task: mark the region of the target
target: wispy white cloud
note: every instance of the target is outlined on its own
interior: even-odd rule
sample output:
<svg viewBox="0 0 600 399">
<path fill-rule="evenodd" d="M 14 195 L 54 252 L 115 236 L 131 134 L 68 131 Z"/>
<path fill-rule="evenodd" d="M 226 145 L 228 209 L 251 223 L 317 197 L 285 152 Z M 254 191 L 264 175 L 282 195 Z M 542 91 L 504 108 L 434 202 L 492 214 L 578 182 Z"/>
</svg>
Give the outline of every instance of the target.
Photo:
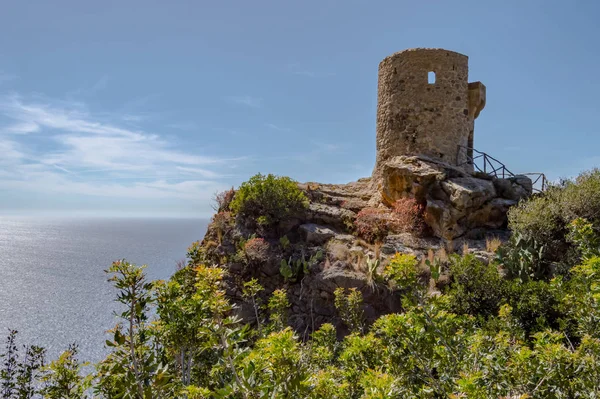
<svg viewBox="0 0 600 399">
<path fill-rule="evenodd" d="M 290 128 L 284 127 L 279 126 L 271 123 L 268 123 L 264 125 L 273 130 L 279 131 L 282 132 L 290 132 L 291 130 Z"/>
<path fill-rule="evenodd" d="M 8 165 L 15 162 L 20 162 L 26 156 L 18 149 L 18 145 L 14 142 L 9 140 L 4 140 L 0 138 L 0 165 Z"/>
<path fill-rule="evenodd" d="M 120 125 L 124 115 L 112 115 L 110 120 L 90 113 L 81 104 L 46 100 L 27 99 L 17 95 L 0 96 L 0 113 L 14 122 L 0 129 L 0 190 L 11 189 L 130 198 L 176 198 L 208 201 L 215 190 L 228 187 L 232 184 L 221 181 L 226 175 L 218 171 L 244 159 L 229 158 L 192 153 L 167 140 L 160 134 Z"/>
<path fill-rule="evenodd" d="M 11 134 L 26 134 L 31 133 L 38 132 L 40 129 L 39 125 L 34 122 L 26 121 L 24 122 L 19 122 L 0 129 L 0 131 Z"/>
<path fill-rule="evenodd" d="M 177 170 L 178 170 L 185 173 L 193 175 L 199 175 L 199 176 L 211 179 L 222 177 L 222 175 L 213 171 L 205 169 L 199 168 L 194 168 L 179 166 L 177 166 Z"/>
<path fill-rule="evenodd" d="M 233 103 L 243 105 L 254 108 L 258 108 L 262 107 L 263 102 L 261 98 L 245 95 L 243 96 L 231 96 L 225 97 L 226 100 Z"/>
</svg>

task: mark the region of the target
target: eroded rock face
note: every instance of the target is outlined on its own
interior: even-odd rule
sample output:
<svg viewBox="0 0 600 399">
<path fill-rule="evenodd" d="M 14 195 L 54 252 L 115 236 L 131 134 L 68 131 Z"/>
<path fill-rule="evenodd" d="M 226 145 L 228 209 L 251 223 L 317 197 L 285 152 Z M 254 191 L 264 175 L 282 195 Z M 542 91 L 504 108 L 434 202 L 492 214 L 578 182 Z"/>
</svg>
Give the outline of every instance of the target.
<svg viewBox="0 0 600 399">
<path fill-rule="evenodd" d="M 407 197 L 414 198 L 425 207 L 424 220 L 438 238 L 453 239 L 460 237 L 474 229 L 489 228 L 500 228 L 506 225 L 508 208 L 532 193 L 531 180 L 525 176 L 519 176 L 507 179 L 498 179 L 488 176 L 476 177 L 453 166 L 431 158 L 412 156 L 398 156 L 384 164 L 381 177 L 377 184 L 382 200 L 389 205 L 401 198 Z"/>
</svg>

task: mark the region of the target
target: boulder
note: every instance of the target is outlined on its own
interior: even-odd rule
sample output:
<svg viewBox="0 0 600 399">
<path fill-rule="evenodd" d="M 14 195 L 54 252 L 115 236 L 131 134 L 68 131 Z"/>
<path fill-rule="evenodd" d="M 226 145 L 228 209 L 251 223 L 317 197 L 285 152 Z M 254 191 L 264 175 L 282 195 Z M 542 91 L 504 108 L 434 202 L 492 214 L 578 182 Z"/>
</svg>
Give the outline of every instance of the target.
<svg viewBox="0 0 600 399">
<path fill-rule="evenodd" d="M 391 205 L 397 200 L 406 197 L 414 197 L 420 202 L 424 201 L 432 186 L 446 178 L 443 168 L 436 165 L 423 161 L 417 157 L 399 156 L 393 158 L 383 165 L 382 176 L 379 190 L 384 203 Z"/>
<path fill-rule="evenodd" d="M 518 201 L 531 195 L 532 193 L 532 181 L 526 176 L 516 176 L 516 177 L 504 179 L 495 179 L 493 182 L 499 197 L 515 201 Z"/>
<path fill-rule="evenodd" d="M 428 200 L 425 208 L 424 217 L 426 224 L 432 229 L 434 234 L 438 237 L 449 240 L 453 239 L 462 235 L 467 231 L 467 228 L 461 219 L 466 215 L 465 210 L 458 210 L 454 208 L 448 203 L 438 200 Z"/>
<path fill-rule="evenodd" d="M 322 224 L 344 228 L 347 224 L 352 222 L 355 219 L 356 215 L 353 211 L 335 206 L 318 203 L 310 203 L 306 219 L 310 222 L 318 224 Z"/>
<path fill-rule="evenodd" d="M 442 186 L 445 192 L 449 195 L 452 206 L 457 209 L 465 209 L 481 207 L 487 201 L 496 196 L 496 191 L 492 181 L 470 177 L 462 177 L 458 178 L 453 178 L 446 181 L 442 182 Z"/>
<path fill-rule="evenodd" d="M 359 273 L 355 271 L 344 268 L 342 264 L 338 262 L 325 269 L 317 275 L 314 282 L 316 285 L 315 287 L 327 292 L 333 293 L 337 287 L 347 288 L 362 288 L 366 283 L 364 274 Z"/>
<path fill-rule="evenodd" d="M 299 226 L 299 230 L 305 241 L 310 244 L 321 245 L 325 243 L 337 234 L 331 229 L 325 226 L 318 225 L 313 223 L 307 223 Z"/>
</svg>

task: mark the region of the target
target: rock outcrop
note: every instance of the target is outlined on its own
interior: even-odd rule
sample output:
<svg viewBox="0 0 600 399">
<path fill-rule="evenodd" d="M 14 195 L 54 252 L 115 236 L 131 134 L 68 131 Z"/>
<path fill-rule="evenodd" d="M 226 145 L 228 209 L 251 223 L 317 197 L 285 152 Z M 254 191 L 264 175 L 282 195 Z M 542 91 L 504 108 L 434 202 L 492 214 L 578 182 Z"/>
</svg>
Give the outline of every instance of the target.
<svg viewBox="0 0 600 399">
<path fill-rule="evenodd" d="M 211 224 L 204 239 L 203 246 L 208 260 L 229 269 L 228 293 L 234 302 L 240 305 L 240 315 L 252 321 L 255 313 L 242 294 L 244 281 L 254 278 L 266 289 L 261 295 L 264 304 L 275 289 L 286 288 L 291 305 L 289 323 L 300 333 L 309 333 L 326 321 L 334 323 L 343 334 L 344 329 L 334 307 L 334 292 L 338 287 L 358 289 L 362 291 L 367 322 L 375 320 L 379 315 L 398 311 L 401 303 L 399 294 L 383 283 L 375 281 L 366 269 L 366 260 L 378 258 L 382 262 L 375 274 L 381 274 L 389 258 L 398 252 L 412 254 L 421 259 L 431 255 L 432 251 L 471 251 L 484 260 L 492 255 L 485 250 L 485 238 L 490 236 L 506 238 L 507 209 L 531 193 L 531 181 L 524 177 L 501 179 L 474 175 L 440 161 L 417 156 L 397 156 L 383 165 L 382 178 L 377 182 L 369 178 L 341 185 L 310 183 L 298 184 L 310 200 L 309 206 L 304 213 L 277 226 L 277 234 L 264 234 L 265 244 L 268 248 L 260 261 L 244 255 L 242 243 L 258 233 L 233 220 L 225 229 L 222 225 Z M 423 219 L 427 226 L 421 237 L 409 232 L 400 234 L 390 233 L 375 245 L 358 238 L 353 224 L 362 209 L 373 208 L 389 211 L 392 205 L 401 198 L 413 198 L 422 205 Z M 281 260 L 292 263 L 305 261 L 306 265 L 298 268 L 292 278 L 285 278 L 280 271 Z M 424 278 L 428 279 L 429 268 L 423 267 Z M 285 236 L 289 242 L 283 244 L 278 238 Z"/>
<path fill-rule="evenodd" d="M 399 156 L 391 159 L 383 165 L 381 177 L 376 184 L 383 203 L 391 205 L 398 199 L 408 197 L 415 198 L 425 209 L 424 215 L 425 221 L 435 236 L 448 240 L 456 239 L 470 233 L 476 233 L 486 229 L 498 229 L 506 226 L 508 208 L 532 194 L 531 180 L 525 176 L 518 176 L 505 179 L 501 179 L 482 174 L 472 174 L 440 161 L 422 156 Z"/>
</svg>

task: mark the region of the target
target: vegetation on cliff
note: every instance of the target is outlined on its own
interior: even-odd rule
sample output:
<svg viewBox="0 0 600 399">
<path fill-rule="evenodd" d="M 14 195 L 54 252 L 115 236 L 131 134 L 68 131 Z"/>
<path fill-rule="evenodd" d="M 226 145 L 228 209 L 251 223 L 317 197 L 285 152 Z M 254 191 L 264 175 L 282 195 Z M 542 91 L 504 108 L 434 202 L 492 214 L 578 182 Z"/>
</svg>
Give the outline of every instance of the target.
<svg viewBox="0 0 600 399">
<path fill-rule="evenodd" d="M 235 270 L 208 263 L 207 244 L 194 243 L 189 249 L 188 262 L 167 281 L 147 282 L 143 268 L 118 260 L 107 271 L 123 306 L 120 323 L 106 343 L 111 353 L 90 372 L 77 360 L 77 347 L 70 347 L 59 359 L 46 364 L 43 348 L 18 346 L 16 333 L 11 333 L 1 354 L 0 393 L 3 398 L 190 398 L 335 398 L 339 399 L 428 398 L 597 398 L 600 394 L 600 238 L 597 232 L 600 221 L 594 209 L 600 197 L 600 173 L 594 171 L 551 189 L 548 194 L 530 199 L 511 212 L 512 239 L 498 250 L 496 259 L 489 262 L 469 253 L 419 259 L 413 254 L 396 253 L 387 259 L 369 259 L 373 290 L 388 290 L 397 294 L 400 311 L 380 316 L 373 324 L 366 321 L 364 290 L 337 288 L 333 300 L 342 329 L 326 322 L 304 336 L 289 326 L 289 316 L 293 314 L 292 293 L 304 280 L 279 277 L 284 285 L 264 296 L 266 290 L 256 278 L 241 282 L 241 297 L 250 311 L 244 320 L 237 315 L 239 304 L 231 300 L 228 284 Z M 233 196 L 218 213 L 231 213 L 221 225 L 221 239 L 226 242 L 236 218 L 244 217 L 277 231 L 276 225 L 307 206 L 301 195 L 293 194 L 295 206 L 287 205 L 265 225 L 257 220 L 279 204 L 275 201 L 253 213 L 242 213 L 245 203 L 268 193 L 250 187 L 244 197 Z M 290 255 L 294 245 L 286 235 L 278 238 L 239 237 L 233 254 L 217 255 L 229 264 L 232 255 L 255 271 L 273 255 Z M 297 273 L 309 275 L 318 258 L 315 254 L 303 260 Z M 551 252 L 558 243 L 568 250 L 562 255 Z M 543 221 L 550 207 L 555 219 Z M 290 258 L 285 262 L 289 267 L 298 260 Z"/>
</svg>

